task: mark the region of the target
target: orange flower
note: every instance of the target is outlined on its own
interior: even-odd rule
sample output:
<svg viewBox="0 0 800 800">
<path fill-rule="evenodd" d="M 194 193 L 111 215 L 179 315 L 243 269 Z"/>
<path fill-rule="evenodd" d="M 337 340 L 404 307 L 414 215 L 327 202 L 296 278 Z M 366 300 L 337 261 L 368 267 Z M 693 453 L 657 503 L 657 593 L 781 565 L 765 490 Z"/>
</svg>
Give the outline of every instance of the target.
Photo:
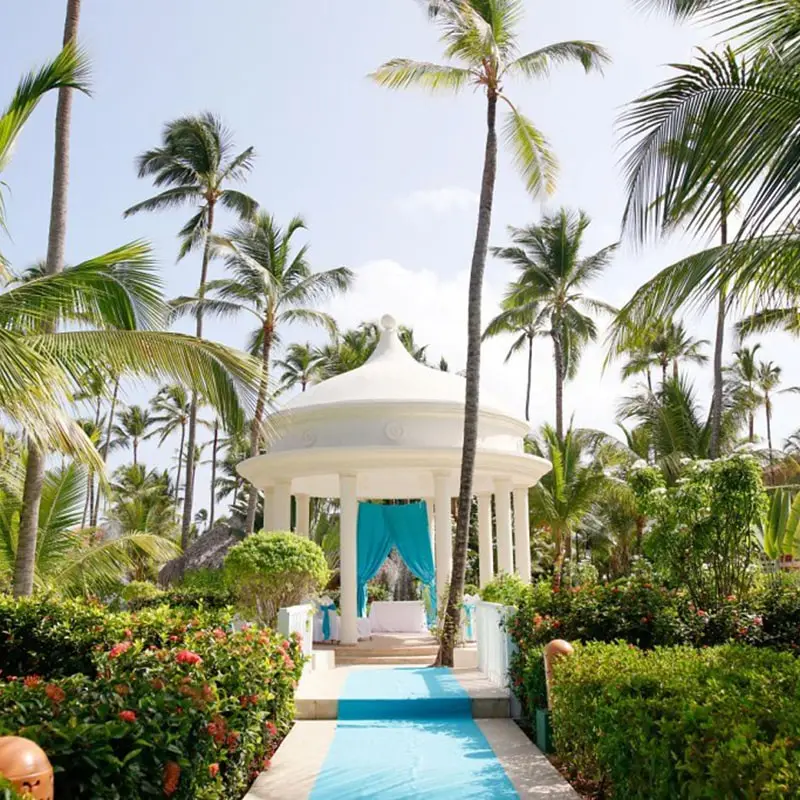
<svg viewBox="0 0 800 800">
<path fill-rule="evenodd" d="M 63 689 L 53 684 L 48 684 L 45 688 L 45 693 L 50 700 L 55 704 L 59 704 L 65 699 L 66 695 Z"/>
<path fill-rule="evenodd" d="M 163 776 L 163 790 L 165 795 L 169 797 L 176 792 L 179 783 L 181 770 L 179 765 L 173 761 L 169 761 L 165 766 Z"/>
<path fill-rule="evenodd" d="M 209 773 L 210 777 L 215 778 L 219 773 L 220 769 L 218 763 L 213 763 L 209 765 Z"/>
<path fill-rule="evenodd" d="M 127 641 L 115 644 L 109 652 L 109 659 L 114 659 L 118 657 L 129 650 L 133 642 Z"/>
<path fill-rule="evenodd" d="M 23 680 L 24 686 L 27 688 L 34 688 L 38 686 L 41 682 L 41 677 L 37 675 L 26 676 Z"/>
<path fill-rule="evenodd" d="M 132 723 L 136 721 L 137 717 L 136 713 L 131 710 L 122 710 L 118 715 L 121 720 L 125 722 Z"/>
</svg>

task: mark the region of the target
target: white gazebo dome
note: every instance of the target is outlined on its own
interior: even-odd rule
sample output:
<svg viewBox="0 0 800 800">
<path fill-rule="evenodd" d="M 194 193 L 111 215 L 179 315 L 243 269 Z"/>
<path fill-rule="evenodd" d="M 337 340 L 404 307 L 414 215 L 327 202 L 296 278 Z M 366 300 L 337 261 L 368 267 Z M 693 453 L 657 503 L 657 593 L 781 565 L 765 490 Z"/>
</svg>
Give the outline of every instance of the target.
<svg viewBox="0 0 800 800">
<path fill-rule="evenodd" d="M 358 504 L 359 500 L 398 499 L 424 499 L 435 530 L 435 562 L 437 593 L 442 598 L 451 574 L 451 502 L 459 493 L 464 418 L 465 382 L 460 376 L 427 367 L 413 359 L 398 338 L 396 320 L 387 315 L 382 318 L 380 339 L 373 354 L 363 366 L 320 383 L 299 394 L 267 419 L 272 435 L 267 452 L 239 463 L 238 473 L 264 492 L 266 530 L 289 530 L 291 523 L 291 497 L 296 497 L 296 532 L 308 535 L 310 497 L 340 499 L 341 641 L 352 644 L 357 638 L 356 601 L 356 564 Z M 530 426 L 505 408 L 505 404 L 482 392 L 479 413 L 473 491 L 478 498 L 480 581 L 483 586 L 494 574 L 492 494 L 495 499 L 497 570 L 509 574 L 516 572 L 529 581 L 531 573 L 528 492 L 551 467 L 550 462 L 526 453 L 523 444 Z"/>
<path fill-rule="evenodd" d="M 393 499 L 434 496 L 434 473 L 447 470 L 453 494 L 457 495 L 462 442 L 465 381 L 461 376 L 422 365 L 411 356 L 400 341 L 395 320 L 387 315 L 381 319 L 381 336 L 373 354 L 363 366 L 310 387 L 268 418 L 274 434 L 268 452 L 240 463 L 240 475 L 264 489 L 290 479 L 293 493 L 321 497 L 339 497 L 339 476 L 344 468 L 357 472 L 359 497 Z M 547 461 L 524 453 L 524 440 L 530 426 L 503 408 L 505 404 L 482 392 L 479 415 L 478 438 L 474 492 L 493 492 L 496 479 L 505 477 L 515 485 L 534 485 L 551 466 Z"/>
</svg>

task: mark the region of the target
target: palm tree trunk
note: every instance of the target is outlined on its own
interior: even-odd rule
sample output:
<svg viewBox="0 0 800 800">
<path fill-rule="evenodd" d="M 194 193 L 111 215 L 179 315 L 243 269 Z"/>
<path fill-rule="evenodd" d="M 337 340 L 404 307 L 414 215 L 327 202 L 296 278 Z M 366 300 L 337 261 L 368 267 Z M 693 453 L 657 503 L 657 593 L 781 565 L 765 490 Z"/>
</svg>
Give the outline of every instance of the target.
<svg viewBox="0 0 800 800">
<path fill-rule="evenodd" d="M 211 471 L 210 511 L 209 516 L 209 530 L 213 527 L 215 518 L 215 494 L 216 468 L 218 448 L 219 418 L 215 419 L 213 441 L 212 448 Z"/>
<path fill-rule="evenodd" d="M 59 91 L 56 114 L 54 160 L 48 245 L 45 270 L 48 275 L 63 271 L 67 218 L 67 196 L 69 176 L 69 137 L 71 118 L 72 88 L 62 87 Z M 17 557 L 15 562 L 14 593 L 16 597 L 32 594 L 38 526 L 39 507 L 44 480 L 46 457 L 30 439 L 25 484 L 23 490 L 23 505 L 19 524 Z M 64 45 L 76 40 L 80 13 L 80 0 L 67 0 L 67 7 L 63 41 Z"/>
<path fill-rule="evenodd" d="M 755 415 L 751 410 L 748 415 L 749 433 L 749 443 L 754 443 L 754 439 L 755 435 L 754 433 Z"/>
<path fill-rule="evenodd" d="M 713 363 L 713 386 L 711 412 L 710 456 L 713 460 L 719 456 L 722 416 L 723 394 L 723 351 L 726 315 L 727 295 L 724 287 L 719 290 L 716 326 Z M 727 244 L 728 235 L 727 224 L 727 213 L 724 190 L 721 197 L 720 239 L 723 246 Z"/>
<path fill-rule="evenodd" d="M 437 663 L 443 666 L 453 667 L 455 641 L 459 627 L 466 567 L 467 550 L 477 438 L 479 399 L 482 287 L 490 233 L 497 161 L 496 116 L 497 95 L 489 92 L 487 99 L 487 129 L 483 173 L 477 227 L 471 266 L 468 301 L 467 351 L 464 426 L 459 494 L 459 511 L 453 548 L 452 572 Z"/>
<path fill-rule="evenodd" d="M 29 439 L 24 489 L 23 493 L 14 574 L 13 592 L 15 598 L 31 595 L 33 591 L 40 501 L 44 480 L 46 455 Z M 34 535 L 27 535 L 31 530 Z"/>
<path fill-rule="evenodd" d="M 672 360 L 673 376 L 673 380 L 677 383 L 679 376 L 679 363 L 677 358 Z"/>
<path fill-rule="evenodd" d="M 553 341 L 555 366 L 556 368 L 556 389 L 555 393 L 556 411 L 556 431 L 559 441 L 563 441 L 563 403 L 564 369 L 563 351 L 560 333 L 555 325 L 551 334 Z"/>
<path fill-rule="evenodd" d="M 134 466 L 138 466 L 138 440 L 135 436 L 132 440 L 133 458 L 133 462 Z"/>
<path fill-rule="evenodd" d="M 108 423 L 106 431 L 105 441 L 102 448 L 102 453 L 103 463 L 106 465 L 110 448 L 114 418 L 119 391 L 120 379 L 117 377 L 114 384 L 110 406 Z M 90 523 L 93 528 L 97 526 L 101 493 L 99 483 L 98 488 Z"/>
<path fill-rule="evenodd" d="M 181 434 L 176 475 L 175 498 L 176 507 L 179 499 L 179 492 L 184 450 L 186 430 L 186 423 L 181 424 Z"/>
<path fill-rule="evenodd" d="M 186 453 L 186 474 L 183 511 L 181 526 L 181 547 L 185 550 L 189 543 L 192 520 L 193 496 L 194 488 L 196 433 L 198 405 L 198 395 L 193 390 L 191 400 Z M 208 200 L 206 239 L 204 247 L 198 296 L 201 302 L 198 306 L 196 321 L 196 337 L 202 340 L 203 330 L 203 311 L 202 300 L 204 299 L 211 253 L 211 237 L 214 220 L 214 201 Z"/>
<path fill-rule="evenodd" d="M 652 392 L 652 379 L 651 370 L 648 368 L 646 371 L 646 375 L 648 390 L 651 394 Z"/>
<path fill-rule="evenodd" d="M 765 393 L 765 404 L 766 424 L 769 455 L 770 465 L 772 466 L 774 460 L 773 455 L 771 427 L 771 400 L 768 393 Z"/>
<path fill-rule="evenodd" d="M 262 372 L 255 412 L 251 427 L 250 442 L 250 458 L 258 455 L 260 450 L 262 417 L 266 403 L 269 375 L 269 369 L 273 331 L 267 322 L 264 326 L 262 349 Z M 245 530 L 247 535 L 252 534 L 254 530 L 259 488 L 252 483 L 249 490 Z"/>
<path fill-rule="evenodd" d="M 528 335 L 528 353 L 527 376 L 525 411 L 525 420 L 530 421 L 530 401 L 532 378 L 532 365 L 533 343 L 533 337 Z"/>
<path fill-rule="evenodd" d="M 663 391 L 667 380 L 667 372 L 668 364 L 666 361 L 662 361 L 661 367 L 662 371 L 662 380 L 661 387 Z"/>
</svg>

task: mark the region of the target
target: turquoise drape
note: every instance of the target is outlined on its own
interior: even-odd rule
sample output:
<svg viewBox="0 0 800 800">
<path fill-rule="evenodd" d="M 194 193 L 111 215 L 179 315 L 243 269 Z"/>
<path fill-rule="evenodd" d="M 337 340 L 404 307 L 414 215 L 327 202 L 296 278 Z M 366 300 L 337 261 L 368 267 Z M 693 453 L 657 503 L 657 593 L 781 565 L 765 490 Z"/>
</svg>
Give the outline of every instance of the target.
<svg viewBox="0 0 800 800">
<path fill-rule="evenodd" d="M 431 601 L 433 622 L 436 617 L 435 569 L 426 506 L 424 502 L 396 505 L 374 504 L 361 502 L 359 506 L 357 536 L 357 560 L 358 588 L 357 605 L 359 616 L 366 615 L 367 595 L 367 583 L 378 571 L 394 546 L 409 569 L 428 589 Z"/>
</svg>

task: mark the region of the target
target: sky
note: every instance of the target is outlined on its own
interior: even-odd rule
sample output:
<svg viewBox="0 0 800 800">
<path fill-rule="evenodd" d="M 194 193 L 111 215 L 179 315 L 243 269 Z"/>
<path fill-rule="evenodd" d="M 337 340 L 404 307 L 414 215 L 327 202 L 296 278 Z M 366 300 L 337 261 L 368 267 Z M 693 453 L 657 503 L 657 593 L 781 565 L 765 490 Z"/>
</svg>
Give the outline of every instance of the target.
<svg viewBox="0 0 800 800">
<path fill-rule="evenodd" d="M 194 293 L 199 275 L 199 256 L 177 262 L 177 231 L 192 212 L 188 209 L 122 218 L 123 209 L 155 193 L 149 183 L 136 177 L 135 155 L 157 144 L 165 121 L 209 109 L 224 118 L 240 150 L 253 145 L 259 158 L 244 189 L 283 222 L 300 213 L 307 221 L 311 264 L 318 270 L 346 264 L 357 274 L 354 289 L 326 306 L 344 328 L 389 313 L 413 330 L 435 360 L 444 355 L 454 370 L 464 367 L 466 347 L 466 295 L 484 143 L 485 98 L 468 90 L 457 97 L 381 89 L 365 77 L 390 57 L 441 60 L 437 33 L 416 0 L 139 0 L 135 3 L 84 1 L 79 38 L 92 60 L 92 95 L 76 97 L 73 108 L 67 261 L 72 264 L 143 236 L 154 244 L 169 296 Z M 519 38 L 524 51 L 565 39 L 586 39 L 602 44 L 614 59 L 603 75 L 585 76 L 579 67 L 560 67 L 545 81 L 509 83 L 507 93 L 547 136 L 561 164 L 557 191 L 544 202 L 530 199 L 506 152 L 500 152 L 491 244 L 507 243 L 506 227 L 526 225 L 561 206 L 584 209 L 593 220 L 585 238 L 587 254 L 618 240 L 625 196 L 615 119 L 626 104 L 669 74 L 668 63 L 689 61 L 695 46 L 712 44 L 709 31 L 638 11 L 630 0 L 528 0 Z M 12 165 L 5 171 L 10 239 L 2 240 L 2 252 L 20 269 L 45 255 L 49 212 L 55 97 L 42 102 L 20 138 Z M 9 97 L 22 73 L 58 53 L 63 30 L 64 0 L 6 0 L 0 11 L 0 97 Z M 617 365 L 604 370 L 601 343 L 587 351 L 578 376 L 566 389 L 565 410 L 578 426 L 614 431 L 618 399 L 633 388 L 621 385 Z M 704 244 L 679 235 L 641 249 L 624 242 L 608 272 L 589 289 L 592 295 L 617 306 L 655 272 Z M 524 408 L 525 357 L 502 363 L 510 341 L 500 339 L 484 345 L 482 386 L 506 397 L 521 416 Z M 535 349 L 531 421 L 535 426 L 554 417 L 554 370 L 550 345 L 541 339 Z M 786 387 L 800 382 L 795 346 L 784 334 L 763 337 L 762 357 L 782 365 Z M 489 259 L 484 290 L 484 320 L 494 315 L 512 271 L 504 263 Z M 774 438 L 779 442 L 796 428 L 797 397 L 781 395 L 775 401 Z M 246 317 L 207 324 L 208 337 L 241 347 L 249 331 Z M 691 370 L 700 399 L 706 404 L 710 394 L 710 369 Z M 687 322 L 695 336 L 712 339 L 712 320 L 692 316 Z M 300 328 L 285 333 L 285 341 L 322 341 L 321 333 Z M 148 442 L 141 451 L 146 462 L 165 466 L 164 450 Z M 196 508 L 207 506 L 207 467 L 200 467 Z M 131 386 L 127 402 L 146 402 L 149 392 Z"/>
</svg>

